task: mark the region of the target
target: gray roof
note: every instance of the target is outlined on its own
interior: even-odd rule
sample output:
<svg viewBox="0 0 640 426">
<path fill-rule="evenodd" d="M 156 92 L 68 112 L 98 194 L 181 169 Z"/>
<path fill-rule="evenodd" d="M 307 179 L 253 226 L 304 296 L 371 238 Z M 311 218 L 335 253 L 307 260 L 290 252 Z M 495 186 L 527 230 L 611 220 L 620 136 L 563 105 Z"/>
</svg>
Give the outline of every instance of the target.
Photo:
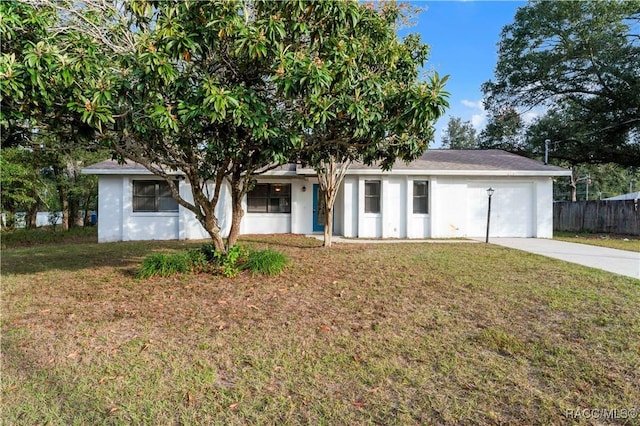
<svg viewBox="0 0 640 426">
<path fill-rule="evenodd" d="M 145 170 L 145 167 L 138 163 L 133 162 L 119 163 L 115 160 L 107 160 L 85 167 L 84 170 L 141 170 Z"/>
<path fill-rule="evenodd" d="M 434 149 L 426 151 L 422 157 L 408 164 L 397 160 L 390 173 L 403 174 L 417 172 L 428 174 L 440 173 L 453 175 L 458 174 L 506 175 L 515 174 L 525 175 L 526 174 L 551 176 L 570 175 L 570 171 L 560 167 L 542 164 L 542 162 L 500 150 L 451 150 Z M 142 165 L 132 162 L 121 164 L 114 160 L 108 160 L 84 168 L 84 173 L 91 174 L 151 174 Z M 281 175 L 286 174 L 312 175 L 316 173 L 311 168 L 304 168 L 295 164 L 287 164 L 271 170 L 267 174 Z M 378 164 L 367 166 L 360 163 L 353 163 L 349 170 L 348 174 L 357 174 L 361 172 L 365 174 L 376 173 L 379 168 Z"/>
<path fill-rule="evenodd" d="M 152 174 L 143 165 L 129 160 L 128 162 L 120 163 L 115 160 L 106 160 L 83 168 L 83 172 L 87 174 Z M 273 172 L 291 172 L 295 173 L 296 169 L 296 164 L 286 164 L 272 169 Z M 176 171 L 175 174 L 183 174 L 179 171 Z"/>
<path fill-rule="evenodd" d="M 514 171 L 567 172 L 564 168 L 545 164 L 539 161 L 500 150 L 461 150 L 439 149 L 428 149 L 421 158 L 408 164 L 397 160 L 392 170 L 442 170 L 461 171 L 480 170 L 487 171 L 491 170 L 500 171 Z M 353 164 L 352 170 L 378 168 L 376 165 L 368 166 L 361 164 Z"/>
</svg>

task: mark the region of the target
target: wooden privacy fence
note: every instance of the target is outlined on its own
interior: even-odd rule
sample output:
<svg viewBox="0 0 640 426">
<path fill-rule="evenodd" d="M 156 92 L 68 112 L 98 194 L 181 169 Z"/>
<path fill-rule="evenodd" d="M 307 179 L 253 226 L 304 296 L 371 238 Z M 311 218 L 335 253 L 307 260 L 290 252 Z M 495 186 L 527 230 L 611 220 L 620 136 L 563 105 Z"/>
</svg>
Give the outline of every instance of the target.
<svg viewBox="0 0 640 426">
<path fill-rule="evenodd" d="M 610 233 L 636 235 L 640 235 L 640 200 L 595 200 L 572 202 L 566 201 L 554 202 L 553 213 L 553 231 Z"/>
</svg>

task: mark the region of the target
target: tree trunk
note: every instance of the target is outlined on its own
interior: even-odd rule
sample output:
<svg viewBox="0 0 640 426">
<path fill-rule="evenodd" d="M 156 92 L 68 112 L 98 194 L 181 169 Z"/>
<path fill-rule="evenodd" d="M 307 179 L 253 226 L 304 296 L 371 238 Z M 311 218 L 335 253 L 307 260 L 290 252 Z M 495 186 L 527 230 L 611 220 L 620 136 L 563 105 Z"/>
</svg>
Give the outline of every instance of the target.
<svg viewBox="0 0 640 426">
<path fill-rule="evenodd" d="M 37 226 L 37 221 L 38 203 L 36 202 L 29 208 L 26 214 L 25 221 L 25 227 L 28 229 L 35 229 Z"/>
<path fill-rule="evenodd" d="M 80 202 L 76 197 L 72 197 L 69 201 L 69 227 L 78 227 L 83 226 L 83 222 L 82 218 L 80 214 Z"/>
<path fill-rule="evenodd" d="M 577 172 L 575 166 L 572 166 L 571 169 L 572 172 L 570 180 L 571 196 L 571 201 L 576 203 L 577 199 L 577 184 L 576 179 L 577 181 L 576 174 Z"/>
<path fill-rule="evenodd" d="M 323 246 L 330 248 L 332 245 L 333 221 L 333 204 L 330 208 L 325 197 L 326 209 L 325 215 L 324 234 L 324 241 Z"/>
<path fill-rule="evenodd" d="M 226 252 L 225 247 L 224 241 L 222 237 L 219 232 L 211 236 L 214 246 L 215 250 L 224 253 Z"/>
<path fill-rule="evenodd" d="M 91 203 L 93 196 L 93 189 L 89 191 L 88 191 L 87 195 L 84 201 L 84 216 L 83 218 L 84 226 L 87 226 L 87 224 L 93 225 L 93 223 L 91 223 L 91 208 L 90 210 Z"/>
<path fill-rule="evenodd" d="M 15 218 L 16 212 L 15 208 L 9 208 L 11 209 L 7 209 L 3 212 L 4 216 L 4 220 L 3 223 L 4 229 L 9 230 L 13 230 L 15 227 Z"/>
<path fill-rule="evenodd" d="M 205 213 L 204 220 L 200 221 L 203 226 L 207 232 L 210 236 L 214 245 L 215 250 L 222 253 L 226 253 L 225 244 L 220 232 L 221 231 L 216 217 L 214 216 L 212 212 L 206 211 Z"/>
<path fill-rule="evenodd" d="M 230 230 L 229 235 L 227 241 L 227 247 L 228 249 L 234 246 L 236 243 L 240 233 L 240 227 L 244 212 L 242 208 L 242 202 L 243 192 L 240 187 L 240 185 L 232 184 L 232 221 Z"/>
<path fill-rule="evenodd" d="M 62 216 L 61 221 L 62 228 L 65 230 L 69 230 L 70 226 L 69 203 L 69 196 L 68 185 L 66 185 L 66 174 L 56 162 L 53 167 L 53 171 L 56 183 L 56 187 L 58 192 Z"/>
<path fill-rule="evenodd" d="M 59 196 L 62 214 L 62 226 L 64 230 L 69 230 L 70 226 L 69 207 L 69 202 L 68 195 L 63 185 L 58 185 Z"/>
<path fill-rule="evenodd" d="M 338 190 L 350 165 L 350 161 L 346 160 L 342 163 L 338 163 L 335 159 L 331 158 L 329 161 L 324 163 L 317 170 L 317 175 L 321 191 L 325 201 L 325 215 L 324 238 L 323 247 L 331 247 L 332 243 L 333 223 L 333 210 Z"/>
</svg>

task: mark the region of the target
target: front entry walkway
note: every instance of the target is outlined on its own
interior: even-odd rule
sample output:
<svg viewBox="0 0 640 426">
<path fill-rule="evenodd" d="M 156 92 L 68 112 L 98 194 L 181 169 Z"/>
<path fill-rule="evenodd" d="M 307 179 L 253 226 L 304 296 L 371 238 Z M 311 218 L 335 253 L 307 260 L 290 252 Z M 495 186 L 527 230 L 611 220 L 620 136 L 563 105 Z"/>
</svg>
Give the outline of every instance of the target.
<svg viewBox="0 0 640 426">
<path fill-rule="evenodd" d="M 640 279 L 640 253 L 597 246 L 546 239 L 526 238 L 490 238 L 490 243 L 506 247 L 520 250 L 599 269 L 633 278 Z"/>
</svg>

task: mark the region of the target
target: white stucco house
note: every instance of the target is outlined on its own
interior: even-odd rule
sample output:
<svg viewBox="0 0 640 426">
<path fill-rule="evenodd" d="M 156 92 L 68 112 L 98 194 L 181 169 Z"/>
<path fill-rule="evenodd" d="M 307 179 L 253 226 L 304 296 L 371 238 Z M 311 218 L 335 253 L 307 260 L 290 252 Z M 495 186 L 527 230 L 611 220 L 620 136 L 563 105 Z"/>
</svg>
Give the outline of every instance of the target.
<svg viewBox="0 0 640 426">
<path fill-rule="evenodd" d="M 364 238 L 433 238 L 478 237 L 485 235 L 488 203 L 487 188 L 493 188 L 490 236 L 550 238 L 553 230 L 552 179 L 559 176 L 570 176 L 571 171 L 499 150 L 428 150 L 420 159 L 408 164 L 399 162 L 387 173 L 378 168 L 355 164 L 351 166 L 338 193 L 334 217 L 334 233 L 345 237 Z M 139 164 L 131 163 L 121 165 L 114 161 L 106 161 L 86 167 L 82 172 L 99 176 L 98 237 L 100 242 L 116 241 L 209 238 L 191 211 L 179 206 L 171 197 L 166 184 Z M 258 184 L 243 200 L 245 212 L 241 228 L 241 234 L 284 233 L 310 234 L 323 232 L 323 212 L 315 171 L 292 163 L 257 177 Z M 228 233 L 231 222 L 230 191 L 223 186 L 217 214 L 224 234 Z M 181 196 L 191 199 L 189 184 L 177 173 Z"/>
</svg>

